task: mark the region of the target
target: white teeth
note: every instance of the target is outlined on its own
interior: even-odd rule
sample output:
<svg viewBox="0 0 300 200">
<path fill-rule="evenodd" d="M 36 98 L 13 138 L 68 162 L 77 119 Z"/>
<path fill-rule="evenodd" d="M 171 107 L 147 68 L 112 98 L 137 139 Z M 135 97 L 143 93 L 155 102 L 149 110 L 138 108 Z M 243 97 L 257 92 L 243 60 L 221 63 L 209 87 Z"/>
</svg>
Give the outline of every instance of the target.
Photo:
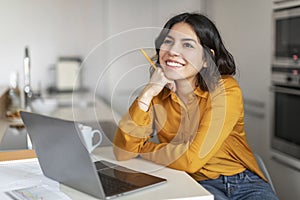
<svg viewBox="0 0 300 200">
<path fill-rule="evenodd" d="M 166 64 L 172 67 L 182 67 L 183 65 L 179 63 L 175 62 L 171 62 L 169 61 L 167 62 L 166 63 Z"/>
</svg>

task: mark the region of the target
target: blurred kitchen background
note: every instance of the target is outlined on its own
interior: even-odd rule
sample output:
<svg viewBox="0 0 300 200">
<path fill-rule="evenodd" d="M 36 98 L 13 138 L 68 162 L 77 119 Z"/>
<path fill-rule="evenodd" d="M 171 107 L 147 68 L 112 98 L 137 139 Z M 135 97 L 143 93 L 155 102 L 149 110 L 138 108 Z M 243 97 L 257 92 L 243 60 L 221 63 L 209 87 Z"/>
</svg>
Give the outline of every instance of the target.
<svg viewBox="0 0 300 200">
<path fill-rule="evenodd" d="M 9 77 L 12 72 L 17 72 L 19 76 L 19 86 L 23 91 L 24 83 L 24 65 L 25 47 L 29 51 L 31 71 L 31 87 L 34 93 L 43 93 L 74 89 L 80 91 L 89 91 L 98 97 L 103 99 L 119 113 L 123 114 L 138 91 L 148 78 L 148 68 L 139 66 L 149 65 L 137 50 L 142 47 L 146 49 L 151 54 L 154 41 L 160 27 L 173 15 L 186 11 L 195 11 L 203 13 L 210 17 L 216 24 L 223 38 L 225 45 L 234 56 L 238 69 L 236 77 L 240 84 L 243 91 L 245 106 L 245 123 L 247 136 L 252 149 L 263 157 L 268 168 L 280 199 L 300 199 L 300 160 L 295 157 L 281 153 L 271 147 L 271 139 L 273 128 L 273 103 L 274 93 L 270 91 L 271 83 L 272 61 L 274 45 L 274 33 L 273 14 L 275 9 L 280 9 L 292 6 L 300 6 L 300 1 L 255 0 L 113 0 L 0 0 L 0 22 L 1 26 L 0 37 L 0 87 L 9 86 Z M 73 70 L 58 74 L 60 61 L 68 61 L 67 65 L 73 65 Z M 65 73 L 69 75 L 65 76 L 69 83 L 60 83 L 58 77 Z M 70 81 L 77 82 L 78 86 L 69 85 Z M 281 160 L 281 157 L 287 157 L 290 161 Z M 76 74 L 75 78 L 70 78 L 70 74 Z M 137 66 L 133 71 L 131 66 Z"/>
</svg>

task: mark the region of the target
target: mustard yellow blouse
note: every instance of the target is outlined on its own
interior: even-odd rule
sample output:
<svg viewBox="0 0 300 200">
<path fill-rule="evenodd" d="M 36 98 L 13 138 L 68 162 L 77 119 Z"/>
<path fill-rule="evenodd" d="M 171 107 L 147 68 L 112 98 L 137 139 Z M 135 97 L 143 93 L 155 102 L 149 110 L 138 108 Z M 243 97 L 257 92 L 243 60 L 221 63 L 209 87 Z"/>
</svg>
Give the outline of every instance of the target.
<svg viewBox="0 0 300 200">
<path fill-rule="evenodd" d="M 119 123 L 119 127 L 115 134 L 114 143 L 114 154 L 118 160 L 126 160 L 135 157 L 139 155 L 147 160 L 179 170 L 185 171 L 198 181 L 202 180 L 218 178 L 220 174 L 229 176 L 242 172 L 247 168 L 266 180 L 259 168 L 257 164 L 254 156 L 246 140 L 244 129 L 244 111 L 243 106 L 242 93 L 238 84 L 232 76 L 223 76 L 219 83 L 218 87 L 212 92 L 203 91 L 198 87 L 189 95 L 187 104 L 182 103 L 175 93 L 166 88 L 158 95 L 152 99 L 149 110 L 145 112 L 140 109 L 136 99 L 132 104 L 127 114 L 123 116 Z M 159 142 L 155 142 L 151 140 L 154 134 L 157 136 Z"/>
</svg>

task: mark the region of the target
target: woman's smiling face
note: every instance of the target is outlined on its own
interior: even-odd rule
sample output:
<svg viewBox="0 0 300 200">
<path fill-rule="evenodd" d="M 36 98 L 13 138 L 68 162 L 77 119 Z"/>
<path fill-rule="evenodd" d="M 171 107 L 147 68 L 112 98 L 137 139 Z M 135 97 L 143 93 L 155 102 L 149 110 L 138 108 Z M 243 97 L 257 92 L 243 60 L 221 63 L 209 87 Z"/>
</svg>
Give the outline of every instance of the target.
<svg viewBox="0 0 300 200">
<path fill-rule="evenodd" d="M 196 75 L 200 71 L 204 64 L 203 57 L 203 49 L 197 36 L 195 32 L 189 24 L 181 22 L 174 25 L 171 29 L 160 47 L 159 56 L 159 61 L 165 74 L 168 79 L 176 81 L 181 80 L 188 80 L 193 82 L 193 83 L 197 80 Z"/>
</svg>

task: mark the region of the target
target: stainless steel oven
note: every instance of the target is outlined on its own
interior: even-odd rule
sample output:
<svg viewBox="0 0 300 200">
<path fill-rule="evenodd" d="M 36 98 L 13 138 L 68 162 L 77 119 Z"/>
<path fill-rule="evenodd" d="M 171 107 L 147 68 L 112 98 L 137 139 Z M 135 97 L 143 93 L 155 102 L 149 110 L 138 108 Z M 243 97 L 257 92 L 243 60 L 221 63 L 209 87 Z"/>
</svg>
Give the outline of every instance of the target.
<svg viewBox="0 0 300 200">
<path fill-rule="evenodd" d="M 296 6 L 287 8 L 275 9 L 273 13 L 274 41 L 273 64 L 278 65 L 284 66 L 295 65 L 300 66 L 300 8 L 300 2 L 298 6 Z"/>
<path fill-rule="evenodd" d="M 288 157 L 293 158 L 294 162 L 288 162 L 287 164 L 291 165 L 296 169 L 300 170 L 300 68 L 293 66 L 288 67 L 278 66 L 272 66 L 272 87 L 271 87 L 273 94 L 272 93 L 273 104 L 272 125 L 271 146 L 273 150 L 280 152 Z"/>
<path fill-rule="evenodd" d="M 272 157 L 278 161 L 290 166 L 300 171 L 300 2 L 289 7 L 279 7 L 273 10 L 273 36 L 274 40 L 273 48 L 272 71 L 272 84 L 271 88 L 272 92 L 272 98 L 271 107 L 272 112 L 271 116 L 272 118 L 271 139 Z"/>
</svg>

